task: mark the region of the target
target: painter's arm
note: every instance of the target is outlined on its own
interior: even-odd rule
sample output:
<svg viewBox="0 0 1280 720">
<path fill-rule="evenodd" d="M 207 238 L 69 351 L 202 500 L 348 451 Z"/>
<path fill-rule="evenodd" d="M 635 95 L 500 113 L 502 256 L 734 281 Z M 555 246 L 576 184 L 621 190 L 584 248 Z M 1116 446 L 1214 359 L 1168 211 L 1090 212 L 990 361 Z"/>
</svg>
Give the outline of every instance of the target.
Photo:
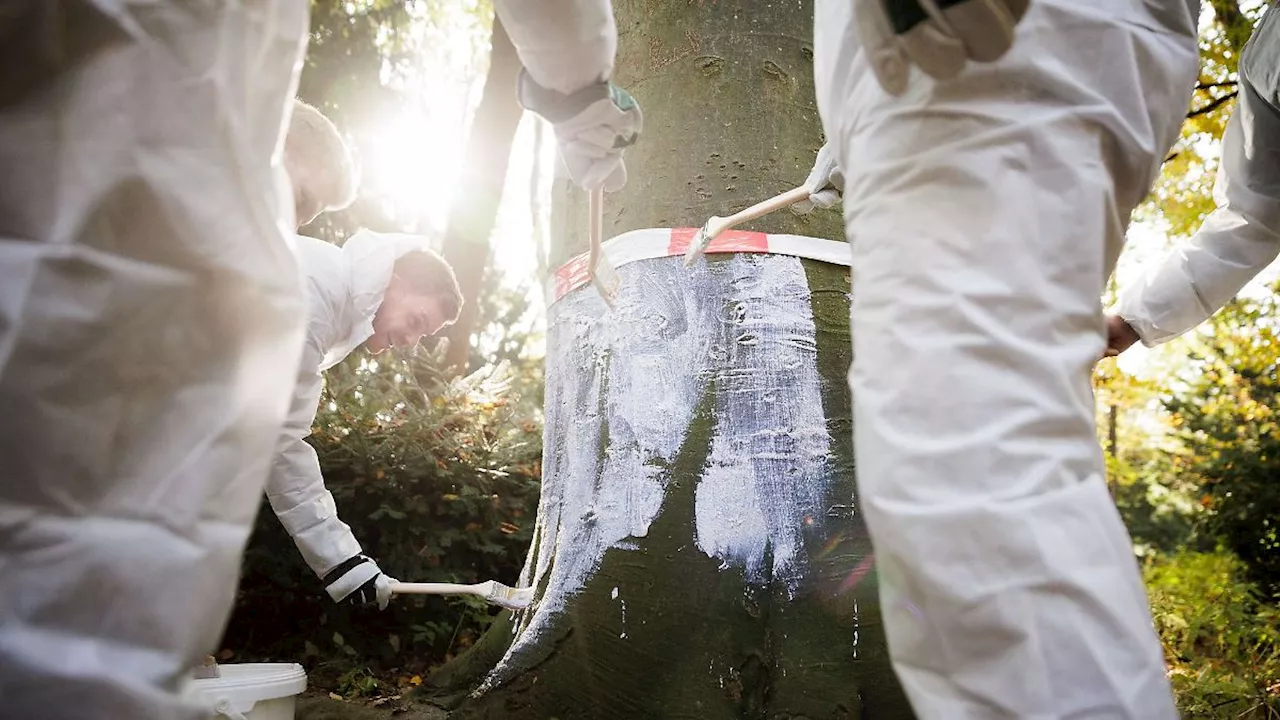
<svg viewBox="0 0 1280 720">
<path fill-rule="evenodd" d="M 1171 340 L 1199 324 L 1227 303 L 1280 253 L 1280 112 L 1257 94 L 1249 83 L 1242 81 L 1237 105 L 1223 138 L 1222 159 L 1215 190 L 1218 208 L 1210 214 L 1186 246 L 1173 249 L 1151 273 L 1122 293 L 1116 312 L 1148 346 Z"/>
<path fill-rule="evenodd" d="M 309 567 L 321 578 L 346 560 L 361 553 L 361 547 L 348 526 L 339 519 L 333 497 L 325 486 L 315 450 L 304 440 L 309 435 L 323 387 L 322 376 L 313 368 L 300 373 L 287 422 L 278 443 L 266 486 L 267 496 L 273 510 L 292 538 Z"/>
<path fill-rule="evenodd" d="M 517 95 L 522 106 L 553 125 L 561 159 L 574 182 L 586 190 L 617 191 L 628 181 L 623 158 L 624 150 L 638 140 L 643 124 L 641 109 L 631 95 L 611 82 L 618 37 L 609 0 L 495 0 L 495 8 L 524 66 L 519 76 Z"/>
<path fill-rule="evenodd" d="M 514 45 L 522 63 L 534 82 L 545 89 L 568 95 L 587 87 L 611 79 L 617 43 L 617 35 L 610 0 L 495 0 L 495 10 Z"/>
</svg>

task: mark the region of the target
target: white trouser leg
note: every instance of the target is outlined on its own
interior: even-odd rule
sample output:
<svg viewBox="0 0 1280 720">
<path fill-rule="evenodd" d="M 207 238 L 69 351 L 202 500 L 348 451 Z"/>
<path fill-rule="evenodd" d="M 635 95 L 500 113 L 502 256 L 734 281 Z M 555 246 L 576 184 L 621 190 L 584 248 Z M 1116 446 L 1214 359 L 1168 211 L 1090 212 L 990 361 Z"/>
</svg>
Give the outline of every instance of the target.
<svg viewBox="0 0 1280 720">
<path fill-rule="evenodd" d="M 293 216 L 286 181 L 275 155 L 305 39 L 307 4 L 301 0 L 162 2 L 18 0 L 0 15 L 0 331 L 0 718 L 160 720 L 204 716 L 179 697 L 191 667 L 215 647 L 232 606 L 243 547 L 260 500 L 267 467 L 291 392 L 301 347 L 302 297 L 297 267 L 286 234 Z"/>
<path fill-rule="evenodd" d="M 1182 120 L 1197 67 L 1194 28 L 1186 0 L 1170 0 L 1165 8 L 1134 0 L 1036 0 L 1012 52 L 996 64 L 971 66 L 958 80 L 936 84 L 917 72 L 906 96 L 897 99 L 881 92 L 844 26 L 835 1 L 819 11 L 819 94 L 846 173 L 845 213 L 854 259 L 852 385 L 860 499 L 875 545 L 891 654 L 915 709 L 922 718 L 1175 718 L 1164 665 L 1129 539 L 1105 487 L 1102 456 L 1095 437 L 1091 368 L 1103 350 L 1100 294 L 1122 243 L 1130 212 L 1146 191 Z M 835 56 L 854 59 L 848 70 L 833 64 Z"/>
</svg>

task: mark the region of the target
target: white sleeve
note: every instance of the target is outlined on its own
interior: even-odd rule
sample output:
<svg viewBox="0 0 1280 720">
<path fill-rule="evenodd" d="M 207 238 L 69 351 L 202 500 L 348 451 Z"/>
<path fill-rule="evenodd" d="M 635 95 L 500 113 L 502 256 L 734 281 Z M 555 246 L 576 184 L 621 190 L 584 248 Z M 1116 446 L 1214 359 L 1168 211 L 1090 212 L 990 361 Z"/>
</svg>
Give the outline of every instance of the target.
<svg viewBox="0 0 1280 720">
<path fill-rule="evenodd" d="M 1116 312 L 1130 324 L 1148 347 L 1177 337 L 1204 321 L 1229 301 L 1280 254 L 1280 114 L 1242 79 L 1235 109 L 1223 138 L 1222 158 L 1214 193 L 1218 206 L 1204 221 L 1189 243 L 1170 252 L 1153 271 L 1122 294 Z"/>
<path fill-rule="evenodd" d="M 280 436 L 266 486 L 267 496 L 273 510 L 291 536 L 309 567 L 320 577 L 344 561 L 361 552 L 361 547 L 348 526 L 338 518 L 334 499 L 325 486 L 315 451 L 304 439 L 309 435 L 323 388 L 323 378 L 317 370 L 322 354 L 309 336 L 303 355 L 302 367 L 291 403 L 289 416 Z"/>
<path fill-rule="evenodd" d="M 495 10 L 511 40 L 524 67 L 537 85 L 566 95 L 609 78 L 612 73 L 617 43 L 617 33 L 610 0 L 494 0 Z"/>
</svg>

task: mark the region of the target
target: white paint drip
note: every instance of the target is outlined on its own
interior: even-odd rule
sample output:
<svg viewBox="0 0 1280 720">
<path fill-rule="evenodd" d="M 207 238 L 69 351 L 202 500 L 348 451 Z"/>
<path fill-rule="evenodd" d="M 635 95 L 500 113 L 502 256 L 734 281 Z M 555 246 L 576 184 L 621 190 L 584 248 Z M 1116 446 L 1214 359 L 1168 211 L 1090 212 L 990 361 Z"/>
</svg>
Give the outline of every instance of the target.
<svg viewBox="0 0 1280 720">
<path fill-rule="evenodd" d="M 852 645 L 853 653 L 852 657 L 856 660 L 858 656 L 858 652 L 860 628 L 860 618 L 857 598 L 853 598 L 853 641 Z"/>
<path fill-rule="evenodd" d="M 696 492 L 696 545 L 726 566 L 744 567 L 751 582 L 782 579 L 793 591 L 802 574 L 802 531 L 807 518 L 821 522 L 819 506 L 827 491 L 829 442 L 821 402 L 814 329 L 805 274 L 799 259 L 786 256 L 746 255 L 685 270 L 677 257 L 633 263 L 619 268 L 624 280 L 616 311 L 607 312 L 597 293 L 589 288 L 575 292 L 550 307 L 542 494 L 534 538 L 519 584 L 540 588 L 534 605 L 518 615 L 511 647 L 478 690 L 479 695 L 539 661 L 551 648 L 538 642 L 596 570 L 609 548 L 638 549 L 635 539 L 646 535 L 664 500 L 669 466 L 685 437 L 697 403 L 713 376 L 718 388 L 716 410 L 718 418 L 707 466 Z M 624 600 L 621 638 L 626 638 Z M 773 564 L 764 567 L 770 546 Z"/>
</svg>

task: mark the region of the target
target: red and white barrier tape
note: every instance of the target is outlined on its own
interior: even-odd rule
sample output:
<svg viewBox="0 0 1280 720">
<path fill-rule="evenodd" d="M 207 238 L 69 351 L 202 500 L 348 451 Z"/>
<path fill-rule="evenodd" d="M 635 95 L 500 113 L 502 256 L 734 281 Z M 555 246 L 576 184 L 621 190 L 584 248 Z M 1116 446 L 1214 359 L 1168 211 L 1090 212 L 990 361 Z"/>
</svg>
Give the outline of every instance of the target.
<svg viewBox="0 0 1280 720">
<path fill-rule="evenodd" d="M 706 253 L 763 253 L 793 256 L 849 267 L 851 263 L 851 251 L 848 243 L 796 235 L 729 230 L 716 237 L 707 248 Z M 627 232 L 602 243 L 602 250 L 615 268 L 635 261 L 674 256 L 683 256 L 698 229 L 694 228 L 676 228 L 672 229 L 644 229 Z M 546 285 L 546 296 L 551 304 L 573 291 L 591 282 L 587 271 L 588 255 L 584 253 L 574 257 L 553 272 Z"/>
</svg>

